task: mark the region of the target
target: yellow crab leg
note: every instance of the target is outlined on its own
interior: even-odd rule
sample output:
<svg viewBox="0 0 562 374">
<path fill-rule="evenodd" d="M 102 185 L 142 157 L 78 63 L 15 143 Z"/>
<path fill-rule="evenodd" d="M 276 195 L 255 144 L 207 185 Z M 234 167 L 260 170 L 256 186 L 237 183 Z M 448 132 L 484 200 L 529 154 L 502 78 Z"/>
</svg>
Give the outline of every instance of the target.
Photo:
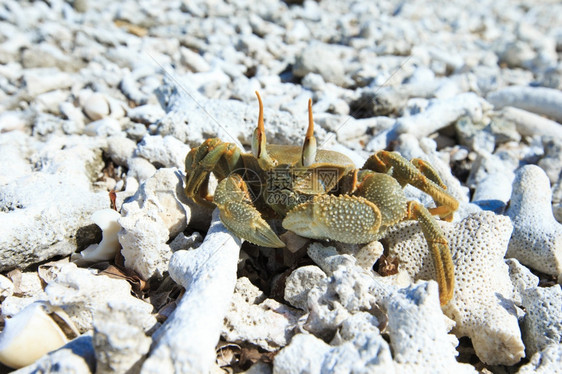
<svg viewBox="0 0 562 374">
<path fill-rule="evenodd" d="M 410 162 L 424 175 L 444 190 L 448 188 L 441 179 L 438 174 L 436 170 L 428 163 L 421 159 L 417 158 L 413 158 Z"/>
<path fill-rule="evenodd" d="M 413 164 L 396 152 L 380 151 L 368 158 L 363 168 L 385 173 L 389 172 L 402 186 L 409 184 L 430 195 L 437 204 L 439 209 L 434 210 L 441 218 L 448 221 L 452 220 L 452 214 L 458 207 L 458 201 L 450 195 L 438 184 L 434 181 L 432 173 L 436 173 L 433 168 L 427 169 L 430 176 L 427 176 L 422 172 Z"/>
<path fill-rule="evenodd" d="M 408 201 L 408 212 L 407 219 L 414 219 L 418 221 L 433 257 L 436 273 L 436 277 L 439 287 L 439 296 L 441 305 L 445 305 L 452 299 L 454 290 L 454 268 L 451 255 L 448 244 L 443 232 L 431 214 L 422 204 L 412 201 Z"/>
<path fill-rule="evenodd" d="M 240 151 L 236 145 L 232 143 L 225 143 L 217 138 L 213 138 L 207 140 L 200 146 L 191 150 L 186 157 L 185 165 L 186 169 L 186 185 L 185 189 L 187 197 L 198 198 L 198 195 L 205 197 L 206 191 L 205 181 L 207 180 L 210 172 L 214 172 L 218 179 L 222 179 L 235 169 L 243 166 Z M 200 203 L 205 201 L 198 200 Z"/>
<path fill-rule="evenodd" d="M 221 221 L 232 233 L 254 244 L 266 247 L 276 248 L 280 248 L 285 246 L 262 217 L 259 212 L 252 204 L 247 186 L 241 176 L 237 174 L 232 174 L 220 182 L 215 192 L 214 202 L 219 209 Z"/>
</svg>

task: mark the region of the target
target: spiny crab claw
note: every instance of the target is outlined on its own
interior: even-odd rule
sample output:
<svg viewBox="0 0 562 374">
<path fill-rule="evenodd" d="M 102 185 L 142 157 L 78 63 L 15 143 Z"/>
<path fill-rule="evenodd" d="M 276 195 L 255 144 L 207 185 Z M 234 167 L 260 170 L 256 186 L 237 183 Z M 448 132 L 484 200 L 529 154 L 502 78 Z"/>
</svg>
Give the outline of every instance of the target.
<svg viewBox="0 0 562 374">
<path fill-rule="evenodd" d="M 318 195 L 308 202 L 299 205 L 287 213 L 283 223 L 284 228 L 305 237 L 316 239 L 326 239 L 335 240 L 347 243 L 364 243 L 372 241 L 378 238 L 378 231 L 381 221 L 381 213 L 377 206 L 363 197 L 346 195 L 335 196 L 331 195 Z"/>
<path fill-rule="evenodd" d="M 240 175 L 234 174 L 222 180 L 217 187 L 214 198 L 214 202 L 219 209 L 221 221 L 232 233 L 257 245 L 274 248 L 280 248 L 285 246 L 262 217 L 259 212 L 252 204 L 247 186 Z"/>
</svg>

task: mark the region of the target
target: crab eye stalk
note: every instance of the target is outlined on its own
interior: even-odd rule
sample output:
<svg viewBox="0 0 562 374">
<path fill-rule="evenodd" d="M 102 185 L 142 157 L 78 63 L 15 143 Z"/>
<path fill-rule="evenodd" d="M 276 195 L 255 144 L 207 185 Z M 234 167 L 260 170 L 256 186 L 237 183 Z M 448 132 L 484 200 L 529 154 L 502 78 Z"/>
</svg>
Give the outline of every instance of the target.
<svg viewBox="0 0 562 374">
<path fill-rule="evenodd" d="M 259 109 L 258 124 L 253 134 L 252 145 L 252 152 L 254 156 L 258 160 L 258 164 L 264 169 L 271 169 L 278 163 L 270 157 L 267 152 L 266 147 L 266 138 L 264 124 L 263 108 L 263 104 L 260 96 L 258 92 L 259 91 L 255 91 L 259 104 Z"/>
<path fill-rule="evenodd" d="M 302 154 L 302 159 L 301 159 L 303 167 L 307 167 L 315 163 L 317 148 L 317 144 L 316 139 L 314 135 L 314 124 L 312 110 L 312 101 L 313 100 L 309 99 L 308 104 L 308 114 L 309 122 L 307 131 L 303 145 Z"/>
</svg>

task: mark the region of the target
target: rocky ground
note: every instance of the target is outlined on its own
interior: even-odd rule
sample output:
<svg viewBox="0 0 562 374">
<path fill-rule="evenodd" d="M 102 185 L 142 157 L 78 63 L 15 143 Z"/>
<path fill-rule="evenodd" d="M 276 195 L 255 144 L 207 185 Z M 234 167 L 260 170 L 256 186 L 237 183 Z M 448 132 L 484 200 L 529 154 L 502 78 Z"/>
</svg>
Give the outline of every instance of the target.
<svg viewBox="0 0 562 374">
<path fill-rule="evenodd" d="M 0 5 L 0 230 L 1 372 L 37 372 L 332 373 L 412 372 L 555 373 L 562 362 L 562 128 L 562 6 L 558 1 L 500 0 L 478 2 L 450 1 L 223 1 L 25 1 L 1 0 Z M 311 97 L 319 146 L 346 154 L 360 167 L 371 153 L 385 148 L 430 162 L 460 205 L 452 222 L 440 222 L 453 256 L 456 286 L 452 301 L 440 307 L 432 258 L 417 222 L 404 222 L 390 229 L 384 240 L 358 246 L 308 240 L 285 233 L 286 249 L 260 248 L 231 235 L 211 209 L 194 204 L 184 193 L 186 153 L 212 136 L 249 150 L 258 112 L 256 89 L 264 100 L 267 141 L 279 144 L 302 144 L 307 120 L 307 101 Z M 407 197 L 431 207 L 434 201 L 414 188 L 405 187 Z"/>
</svg>

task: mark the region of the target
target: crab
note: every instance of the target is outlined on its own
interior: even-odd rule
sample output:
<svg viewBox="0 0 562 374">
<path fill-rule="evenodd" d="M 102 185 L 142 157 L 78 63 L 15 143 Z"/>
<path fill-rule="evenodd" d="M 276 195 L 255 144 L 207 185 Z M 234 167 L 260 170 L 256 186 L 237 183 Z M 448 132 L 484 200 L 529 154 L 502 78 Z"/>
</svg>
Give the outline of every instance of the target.
<svg viewBox="0 0 562 374">
<path fill-rule="evenodd" d="M 452 298 L 454 286 L 453 264 L 447 241 L 434 216 L 450 221 L 459 201 L 446 192 L 446 187 L 432 166 L 418 158 L 409 161 L 396 152 L 381 150 L 370 156 L 361 169 L 357 169 L 351 159 L 339 152 L 317 149 L 312 111 L 312 101 L 308 101 L 308 129 L 302 146 L 267 144 L 264 126 L 263 105 L 260 95 L 256 92 L 259 104 L 258 124 L 253 134 L 252 153 L 244 153 L 234 144 L 212 137 L 189 152 L 186 158 L 186 195 L 200 204 L 217 206 L 222 224 L 234 234 L 259 246 L 278 248 L 285 246 L 265 219 L 272 218 L 282 219 L 283 228 L 306 238 L 362 244 L 383 238 L 388 228 L 404 220 L 418 220 L 433 257 L 439 290 L 440 303 L 444 305 Z M 429 209 L 415 201 L 408 201 L 403 191 L 407 183 L 432 196 L 437 207 Z M 209 191 L 209 180 L 211 173 L 217 178 L 218 184 L 212 196 Z"/>
</svg>

